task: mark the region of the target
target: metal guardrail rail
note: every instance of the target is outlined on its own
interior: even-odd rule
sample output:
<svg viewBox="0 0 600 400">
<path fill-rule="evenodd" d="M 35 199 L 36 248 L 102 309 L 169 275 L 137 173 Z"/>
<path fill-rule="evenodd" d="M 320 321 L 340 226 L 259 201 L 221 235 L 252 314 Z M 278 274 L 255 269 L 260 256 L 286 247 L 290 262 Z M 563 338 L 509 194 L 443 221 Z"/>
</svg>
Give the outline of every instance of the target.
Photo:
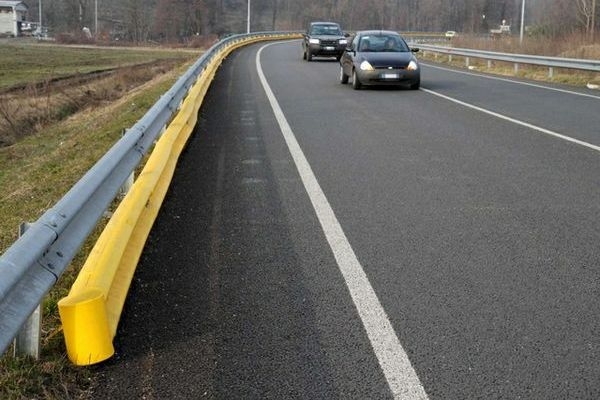
<svg viewBox="0 0 600 400">
<path fill-rule="evenodd" d="M 600 72 L 600 60 L 592 60 L 552 57 L 518 54 L 505 53 L 449 47 L 445 46 L 437 46 L 418 43 L 411 43 L 412 46 L 417 47 L 423 50 L 437 53 L 466 57 L 468 66 L 469 58 L 475 58 L 513 63 L 515 64 L 515 70 L 518 70 L 518 64 L 525 64 L 548 67 L 550 70 L 549 74 L 551 78 L 553 68 L 562 68 L 571 69 L 594 72 Z"/>
<path fill-rule="evenodd" d="M 285 35 L 297 35 L 297 32 L 262 32 L 250 34 L 235 35 L 222 40 L 205 52 L 122 138 L 52 207 L 41 216 L 0 258 L 0 353 L 4 352 L 29 316 L 40 303 L 45 295 L 61 276 L 104 213 L 118 194 L 120 189 L 153 145 L 177 111 L 181 103 L 213 57 L 223 48 L 233 43 Z"/>
</svg>

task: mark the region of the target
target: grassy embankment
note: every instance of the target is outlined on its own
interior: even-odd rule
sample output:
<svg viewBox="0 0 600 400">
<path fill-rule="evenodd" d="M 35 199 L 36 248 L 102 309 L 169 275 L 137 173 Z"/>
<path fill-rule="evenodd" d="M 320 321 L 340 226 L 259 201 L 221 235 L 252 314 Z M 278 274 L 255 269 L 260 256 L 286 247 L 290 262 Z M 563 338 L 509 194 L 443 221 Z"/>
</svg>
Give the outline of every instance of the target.
<svg viewBox="0 0 600 400">
<path fill-rule="evenodd" d="M 46 210 L 58 201 L 68 190 L 121 136 L 123 130 L 133 125 L 174 82 L 199 55 L 198 51 L 110 49 L 1 44 L 0 49 L 0 253 L 4 252 L 16 239 L 17 226 L 23 221 L 35 221 Z M 57 303 L 67 292 L 100 230 L 99 227 L 43 303 L 42 354 L 40 361 L 4 355 L 0 360 L 0 399 L 49 399 L 86 398 L 90 375 L 87 369 L 74 367 L 67 361 L 58 316 Z"/>
<path fill-rule="evenodd" d="M 520 54 L 526 54 L 555 57 L 589 59 L 600 60 L 600 43 L 590 43 L 580 36 L 576 35 L 560 40 L 524 38 L 523 44 L 519 44 L 519 38 L 514 36 L 495 40 L 476 38 L 465 35 L 459 35 L 448 42 L 454 47 Z M 585 86 L 589 84 L 600 84 L 600 74 L 591 72 L 555 68 L 552 79 L 548 77 L 548 68 L 528 65 L 520 65 L 516 76 L 520 78 L 579 86 Z M 482 72 L 506 76 L 515 76 L 514 64 L 493 61 L 490 68 L 486 60 L 470 58 L 471 69 Z M 461 68 L 466 68 L 464 57 L 453 56 L 452 61 L 448 61 L 448 55 L 436 54 L 429 52 L 419 53 L 420 59 L 442 63 Z"/>
</svg>

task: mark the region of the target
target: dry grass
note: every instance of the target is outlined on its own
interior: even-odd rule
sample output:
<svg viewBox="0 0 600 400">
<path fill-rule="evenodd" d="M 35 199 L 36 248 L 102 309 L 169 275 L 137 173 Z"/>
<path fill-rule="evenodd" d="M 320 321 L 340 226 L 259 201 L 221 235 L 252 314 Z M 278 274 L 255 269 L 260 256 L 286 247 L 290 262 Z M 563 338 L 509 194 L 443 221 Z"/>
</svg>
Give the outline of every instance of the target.
<svg viewBox="0 0 600 400">
<path fill-rule="evenodd" d="M 519 43 L 519 37 L 515 35 L 508 37 L 492 40 L 488 38 L 474 37 L 466 35 L 462 35 L 455 37 L 452 41 L 453 47 L 476 49 L 493 51 L 537 55 L 544 56 L 567 57 L 590 59 L 600 59 L 600 42 L 594 43 L 590 43 L 584 36 L 578 35 L 573 35 L 559 39 L 537 38 L 525 37 L 522 44 Z"/>
<path fill-rule="evenodd" d="M 573 35 L 559 40 L 524 38 L 523 44 L 519 44 L 519 38 L 515 36 L 493 40 L 462 35 L 452 39 L 452 47 L 511 53 L 570 58 L 591 59 L 600 60 L 600 43 L 590 43 L 580 35 Z M 554 68 L 553 77 L 549 79 L 548 68 L 525 65 L 519 65 L 519 70 L 515 75 L 514 64 L 493 61 L 489 67 L 487 61 L 470 58 L 470 65 L 479 71 L 506 76 L 515 76 L 528 79 L 561 83 L 578 86 L 585 86 L 589 84 L 600 84 L 600 73 Z M 449 57 L 426 52 L 420 56 L 424 59 L 447 64 L 465 69 L 466 65 L 465 57 L 452 56 L 452 61 L 447 61 Z"/>
<path fill-rule="evenodd" d="M 168 60 L 155 62 L 148 65 L 120 68 L 109 73 L 95 75 L 91 80 L 89 76 L 76 76 L 70 79 L 57 82 L 46 81 L 43 85 L 37 84 L 28 86 L 23 90 L 0 94 L 0 147 L 9 146 L 29 135 L 34 134 L 49 124 L 59 121 L 87 107 L 94 107 L 114 101 L 122 96 L 133 88 L 170 69 L 176 62 Z"/>
<path fill-rule="evenodd" d="M 60 79 L 105 71 L 110 71 L 120 68 L 145 64 L 161 60 L 176 60 L 183 61 L 187 58 L 197 56 L 200 52 L 184 49 L 140 48 L 129 47 L 115 48 L 78 45 L 79 46 L 60 46 L 48 43 L 32 43 L 21 41 L 0 43 L 0 93 L 14 87 L 22 89 L 33 84 L 49 82 Z"/>
</svg>

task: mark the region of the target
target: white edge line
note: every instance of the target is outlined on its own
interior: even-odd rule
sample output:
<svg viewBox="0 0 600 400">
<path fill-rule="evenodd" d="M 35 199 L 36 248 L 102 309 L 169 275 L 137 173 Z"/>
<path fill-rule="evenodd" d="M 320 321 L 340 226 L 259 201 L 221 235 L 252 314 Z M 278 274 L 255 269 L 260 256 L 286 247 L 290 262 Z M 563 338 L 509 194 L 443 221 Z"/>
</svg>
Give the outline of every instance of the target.
<svg viewBox="0 0 600 400">
<path fill-rule="evenodd" d="M 337 262 L 380 365 L 395 399 L 429 399 L 381 304 L 332 209 L 290 127 L 263 73 L 260 58 L 263 49 L 276 43 L 271 43 L 260 48 L 256 56 L 256 65 L 258 74 L 287 145 L 315 211 L 327 240 Z"/>
<path fill-rule="evenodd" d="M 474 73 L 443 67 L 438 66 L 427 63 L 421 62 L 421 64 L 425 66 L 430 68 L 442 70 L 465 75 L 479 77 L 485 79 L 495 80 L 505 82 L 539 88 L 564 93 L 580 96 L 587 97 L 600 100 L 600 96 L 595 95 L 591 94 L 572 91 L 564 89 L 557 88 L 526 82 L 511 79 L 492 76 L 486 75 L 482 73 Z"/>
<path fill-rule="evenodd" d="M 428 89 L 421 87 L 420 90 L 458 104 L 481 112 L 510 122 L 519 125 L 523 126 L 548 135 L 583 146 L 600 152 L 600 147 L 587 142 L 576 139 L 541 127 L 522 121 L 485 109 L 462 101 Z"/>
</svg>

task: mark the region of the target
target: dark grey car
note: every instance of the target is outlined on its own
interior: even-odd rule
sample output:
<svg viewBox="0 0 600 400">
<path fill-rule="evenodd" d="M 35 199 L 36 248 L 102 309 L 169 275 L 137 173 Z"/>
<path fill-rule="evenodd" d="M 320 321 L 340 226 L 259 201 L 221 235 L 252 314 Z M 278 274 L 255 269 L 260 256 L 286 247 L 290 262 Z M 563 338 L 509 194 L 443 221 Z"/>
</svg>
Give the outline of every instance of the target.
<svg viewBox="0 0 600 400">
<path fill-rule="evenodd" d="M 404 40 L 398 33 L 391 31 L 364 31 L 358 32 L 344 53 L 340 61 L 340 81 L 343 85 L 348 82 L 351 76 L 354 89 L 359 89 L 364 85 L 382 85 L 407 86 L 411 89 L 416 90 L 420 87 L 420 66 L 413 53 L 418 51 L 417 47 L 411 50 Z"/>
<path fill-rule="evenodd" d="M 302 44 L 303 48 L 303 59 L 310 61 L 316 56 L 335 57 L 339 60 L 347 45 L 347 39 L 341 29 L 340 25 L 334 22 L 311 22 L 304 36 Z"/>
</svg>

